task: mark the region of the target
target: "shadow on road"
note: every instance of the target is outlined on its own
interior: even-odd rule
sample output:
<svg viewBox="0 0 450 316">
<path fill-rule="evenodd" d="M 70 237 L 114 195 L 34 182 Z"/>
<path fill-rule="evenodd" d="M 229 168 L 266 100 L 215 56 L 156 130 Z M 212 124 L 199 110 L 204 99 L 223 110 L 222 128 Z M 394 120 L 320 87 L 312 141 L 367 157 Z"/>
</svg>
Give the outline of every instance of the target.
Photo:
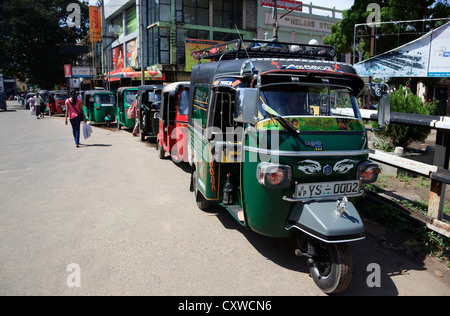
<svg viewBox="0 0 450 316">
<path fill-rule="evenodd" d="M 81 144 L 80 142 L 80 148 L 87 147 L 109 147 L 113 145 L 109 144 Z"/>
<path fill-rule="evenodd" d="M 410 271 L 422 271 L 426 270 L 424 262 L 424 258 L 415 257 L 393 247 L 384 238 L 380 238 L 376 231 L 376 225 L 369 223 L 365 223 L 366 237 L 363 241 L 354 242 L 349 244 L 350 250 L 352 254 L 353 268 L 352 280 L 346 291 L 336 295 L 345 296 L 395 296 L 399 295 L 398 290 L 392 278 L 404 275 L 408 275 Z M 296 242 L 295 238 L 287 239 L 267 237 L 247 229 L 236 222 L 228 212 L 220 206 L 215 206 L 205 212 L 205 213 L 216 216 L 225 228 L 239 231 L 261 255 L 283 268 L 302 273 L 310 274 L 306 259 L 295 256 Z M 379 268 L 378 272 L 371 268 L 374 264 Z M 374 281 L 378 282 L 377 286 L 373 286 Z M 314 282 L 311 278 L 311 286 Z M 378 276 L 378 280 L 374 279 Z"/>
</svg>

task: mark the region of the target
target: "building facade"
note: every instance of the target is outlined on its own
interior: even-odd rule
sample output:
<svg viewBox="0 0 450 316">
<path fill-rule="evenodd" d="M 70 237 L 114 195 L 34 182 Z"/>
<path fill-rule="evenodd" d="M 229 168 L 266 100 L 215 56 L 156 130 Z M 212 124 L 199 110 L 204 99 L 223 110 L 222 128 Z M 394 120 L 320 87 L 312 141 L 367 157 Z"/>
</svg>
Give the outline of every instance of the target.
<svg viewBox="0 0 450 316">
<path fill-rule="evenodd" d="M 145 83 L 182 81 L 189 80 L 192 65 L 196 62 L 192 57 L 191 52 L 218 43 L 240 38 L 247 39 L 273 39 L 273 19 L 274 9 L 272 0 L 103 0 L 102 42 L 104 61 L 104 70 L 113 88 L 125 85 L 141 85 L 141 63 L 144 69 Z M 307 43 L 314 38 L 321 45 L 324 37 L 331 34 L 331 25 L 340 19 L 341 11 L 304 4 L 295 0 L 281 1 L 292 6 L 277 9 L 278 25 L 278 41 Z"/>
</svg>

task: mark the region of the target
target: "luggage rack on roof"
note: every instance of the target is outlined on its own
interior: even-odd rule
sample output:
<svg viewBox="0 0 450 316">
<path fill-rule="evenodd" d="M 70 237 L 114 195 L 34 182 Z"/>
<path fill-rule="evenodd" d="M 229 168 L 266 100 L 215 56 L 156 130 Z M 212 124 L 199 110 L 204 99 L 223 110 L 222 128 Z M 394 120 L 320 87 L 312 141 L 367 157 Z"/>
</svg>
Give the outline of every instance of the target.
<svg viewBox="0 0 450 316">
<path fill-rule="evenodd" d="M 224 60 L 248 58 L 266 58 L 270 57 L 275 58 L 298 58 L 322 60 L 332 60 L 336 54 L 336 48 L 332 46 L 302 44 L 282 42 L 278 42 L 273 40 L 245 40 L 237 39 L 231 41 L 216 45 L 196 51 L 192 53 L 193 58 L 201 62 L 202 59 L 210 59 L 215 61 Z"/>
</svg>

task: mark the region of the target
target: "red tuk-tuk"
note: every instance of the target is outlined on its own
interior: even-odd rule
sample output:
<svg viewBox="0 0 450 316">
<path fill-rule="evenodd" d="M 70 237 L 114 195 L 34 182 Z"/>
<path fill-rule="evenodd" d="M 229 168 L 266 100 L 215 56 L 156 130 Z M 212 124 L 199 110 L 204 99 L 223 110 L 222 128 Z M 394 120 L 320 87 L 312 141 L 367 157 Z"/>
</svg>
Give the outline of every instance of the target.
<svg viewBox="0 0 450 316">
<path fill-rule="evenodd" d="M 54 98 L 54 102 L 50 108 L 50 112 L 49 113 L 50 115 L 57 114 L 64 114 L 65 112 L 65 103 L 66 99 L 70 98 L 68 91 L 62 90 L 58 91 L 55 91 Z"/>
<path fill-rule="evenodd" d="M 159 131 L 157 137 L 157 148 L 159 152 L 159 158 L 164 158 L 166 152 L 170 153 L 170 155 L 175 162 L 187 161 L 188 127 L 187 123 L 188 119 L 189 89 L 191 82 L 174 82 L 163 87 L 161 97 L 161 107 L 158 115 L 159 123 Z"/>
</svg>

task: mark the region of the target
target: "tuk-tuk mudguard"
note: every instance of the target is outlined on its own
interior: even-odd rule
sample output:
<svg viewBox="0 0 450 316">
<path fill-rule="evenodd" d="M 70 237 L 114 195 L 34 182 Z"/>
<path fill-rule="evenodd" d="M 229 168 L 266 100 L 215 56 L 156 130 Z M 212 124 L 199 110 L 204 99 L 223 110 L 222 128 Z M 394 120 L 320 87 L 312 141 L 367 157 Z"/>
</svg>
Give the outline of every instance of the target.
<svg viewBox="0 0 450 316">
<path fill-rule="evenodd" d="M 348 201 L 346 209 L 341 215 L 337 210 L 337 205 L 336 201 L 318 201 L 314 202 L 297 202 L 290 213 L 288 221 L 285 228 L 288 230 L 296 228 L 326 243 L 331 243 L 346 242 L 360 240 L 364 238 L 364 229 L 362 221 L 356 209 L 352 203 Z"/>
</svg>

